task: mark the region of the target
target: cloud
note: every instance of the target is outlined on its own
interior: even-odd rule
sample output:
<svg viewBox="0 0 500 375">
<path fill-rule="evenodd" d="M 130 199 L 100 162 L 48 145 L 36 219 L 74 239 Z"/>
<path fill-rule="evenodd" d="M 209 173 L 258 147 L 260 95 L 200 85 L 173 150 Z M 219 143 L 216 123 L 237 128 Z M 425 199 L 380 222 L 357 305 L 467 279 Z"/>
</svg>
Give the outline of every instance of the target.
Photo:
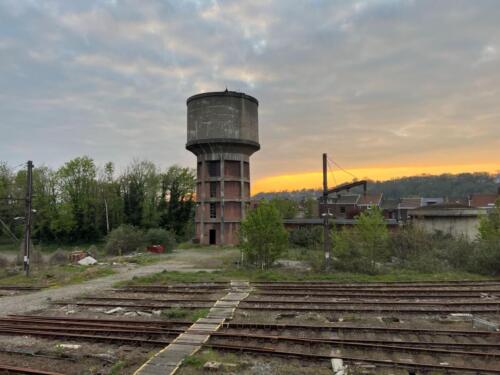
<svg viewBox="0 0 500 375">
<path fill-rule="evenodd" d="M 175 163 L 194 165 L 193 156 L 185 150 L 186 98 L 201 91 L 230 89 L 246 92 L 259 98 L 261 150 L 253 156 L 252 175 L 256 178 L 318 170 L 321 152 L 328 152 L 349 168 L 367 168 L 379 166 L 430 165 L 434 160 L 446 158 L 448 164 L 499 162 L 500 67 L 497 63 L 500 43 L 500 10 L 495 1 L 463 1 L 447 2 L 392 0 L 335 2 L 320 0 L 294 2 L 265 0 L 247 2 L 221 1 L 151 1 L 147 2 L 82 0 L 13 1 L 0 2 L 0 159 L 18 164 L 29 157 L 56 167 L 70 158 L 83 154 L 91 155 L 100 163 L 112 160 L 123 166 L 135 157 L 148 158 L 164 166 Z"/>
</svg>

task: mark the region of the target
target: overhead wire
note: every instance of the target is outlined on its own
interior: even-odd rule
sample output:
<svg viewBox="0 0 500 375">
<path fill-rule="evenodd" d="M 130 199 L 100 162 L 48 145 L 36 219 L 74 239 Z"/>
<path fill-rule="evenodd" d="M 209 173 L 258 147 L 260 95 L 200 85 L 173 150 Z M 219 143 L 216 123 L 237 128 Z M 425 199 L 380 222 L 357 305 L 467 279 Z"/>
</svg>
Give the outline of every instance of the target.
<svg viewBox="0 0 500 375">
<path fill-rule="evenodd" d="M 333 169 L 330 162 L 327 159 L 327 163 L 333 182 L 334 182 L 334 186 L 338 185 L 337 184 L 333 170 Z"/>
<path fill-rule="evenodd" d="M 357 179 L 359 178 L 352 173 L 348 171 L 338 164 L 338 163 L 331 159 L 327 156 L 327 160 L 328 160 L 339 168 L 339 169 L 348 174 L 355 179 Z"/>
</svg>

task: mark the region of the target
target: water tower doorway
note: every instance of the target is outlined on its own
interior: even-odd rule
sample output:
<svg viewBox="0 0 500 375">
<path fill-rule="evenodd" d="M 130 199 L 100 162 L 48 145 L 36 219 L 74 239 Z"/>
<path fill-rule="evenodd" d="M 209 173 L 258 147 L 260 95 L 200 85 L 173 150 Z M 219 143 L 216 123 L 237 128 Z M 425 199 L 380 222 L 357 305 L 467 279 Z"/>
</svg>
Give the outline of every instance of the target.
<svg viewBox="0 0 500 375">
<path fill-rule="evenodd" d="M 210 229 L 209 232 L 209 244 L 211 245 L 215 245 L 216 243 L 216 230 L 214 229 Z"/>
</svg>

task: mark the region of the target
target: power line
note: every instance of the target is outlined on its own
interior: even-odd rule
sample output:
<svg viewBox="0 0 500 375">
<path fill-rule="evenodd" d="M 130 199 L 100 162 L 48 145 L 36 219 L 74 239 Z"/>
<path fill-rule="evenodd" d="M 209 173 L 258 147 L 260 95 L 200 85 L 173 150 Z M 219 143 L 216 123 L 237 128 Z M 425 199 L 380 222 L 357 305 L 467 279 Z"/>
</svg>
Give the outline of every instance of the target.
<svg viewBox="0 0 500 375">
<path fill-rule="evenodd" d="M 333 180 L 334 184 L 333 186 L 337 186 L 337 183 L 333 172 L 333 168 L 331 166 L 330 162 L 328 162 L 328 167 Z"/>
<path fill-rule="evenodd" d="M 13 167 L 12 166 L 12 171 L 14 171 L 20 167 L 23 166 L 27 165 L 26 164 L 24 161 L 23 163 L 21 163 Z"/>
<path fill-rule="evenodd" d="M 332 160 L 328 157 L 328 160 L 338 167 L 340 169 L 351 176 L 352 177 L 356 179 L 358 179 L 358 177 L 353 174 L 345 169 L 337 163 L 336 162 Z"/>
</svg>

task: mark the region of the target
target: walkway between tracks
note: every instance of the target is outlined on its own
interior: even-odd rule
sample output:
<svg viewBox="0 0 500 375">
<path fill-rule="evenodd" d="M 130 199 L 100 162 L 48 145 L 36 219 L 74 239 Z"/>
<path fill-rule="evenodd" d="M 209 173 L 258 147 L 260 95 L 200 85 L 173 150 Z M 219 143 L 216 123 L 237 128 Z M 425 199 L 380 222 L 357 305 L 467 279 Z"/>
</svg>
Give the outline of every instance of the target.
<svg viewBox="0 0 500 375">
<path fill-rule="evenodd" d="M 250 290 L 249 282 L 245 281 L 231 281 L 231 289 L 225 296 L 216 302 L 209 312 L 206 318 L 200 318 L 183 333 L 178 336 L 174 341 L 151 358 L 133 374 L 136 375 L 165 375 L 174 374 L 182 363 L 183 359 L 188 356 L 195 354 L 210 337 L 211 333 L 216 332 L 225 321 L 231 319 L 240 301 L 248 297 Z"/>
</svg>

